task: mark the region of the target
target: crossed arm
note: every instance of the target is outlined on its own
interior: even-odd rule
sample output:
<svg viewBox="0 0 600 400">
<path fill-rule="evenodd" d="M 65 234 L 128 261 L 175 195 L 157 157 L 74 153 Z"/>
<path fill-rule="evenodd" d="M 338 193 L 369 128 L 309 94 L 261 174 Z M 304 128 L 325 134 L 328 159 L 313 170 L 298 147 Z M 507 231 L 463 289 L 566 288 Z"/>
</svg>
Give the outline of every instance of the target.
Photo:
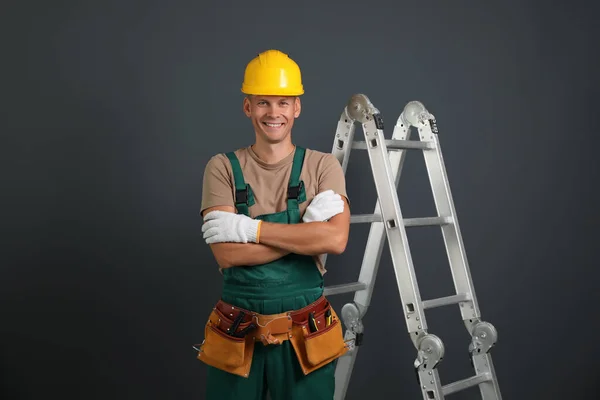
<svg viewBox="0 0 600 400">
<path fill-rule="evenodd" d="M 260 243 L 214 243 L 209 245 L 220 268 L 228 268 L 240 265 L 257 265 L 267 263 L 278 259 L 290 253 L 309 255 L 332 254 L 340 254 L 344 252 L 349 237 L 350 215 L 349 206 L 346 199 L 342 196 L 344 203 L 344 211 L 325 222 L 314 222 L 294 224 L 285 224 L 262 222 L 260 233 Z M 235 212 L 234 208 L 229 206 L 216 206 L 204 211 L 203 216 L 208 212 L 216 210 L 231 212 Z"/>
</svg>

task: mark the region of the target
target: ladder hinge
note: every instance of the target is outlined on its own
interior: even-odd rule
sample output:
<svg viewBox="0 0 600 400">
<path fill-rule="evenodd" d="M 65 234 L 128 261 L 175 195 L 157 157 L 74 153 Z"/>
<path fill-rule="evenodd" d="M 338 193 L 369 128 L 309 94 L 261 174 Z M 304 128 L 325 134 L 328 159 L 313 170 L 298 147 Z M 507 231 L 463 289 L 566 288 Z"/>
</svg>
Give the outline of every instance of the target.
<svg viewBox="0 0 600 400">
<path fill-rule="evenodd" d="M 432 119 L 429 119 L 430 126 L 432 131 L 435 134 L 439 134 L 438 129 L 436 121 L 433 117 Z"/>
<path fill-rule="evenodd" d="M 384 125 L 382 116 L 378 113 L 374 114 L 373 115 L 374 121 L 377 129 L 382 130 L 384 129 Z"/>
</svg>

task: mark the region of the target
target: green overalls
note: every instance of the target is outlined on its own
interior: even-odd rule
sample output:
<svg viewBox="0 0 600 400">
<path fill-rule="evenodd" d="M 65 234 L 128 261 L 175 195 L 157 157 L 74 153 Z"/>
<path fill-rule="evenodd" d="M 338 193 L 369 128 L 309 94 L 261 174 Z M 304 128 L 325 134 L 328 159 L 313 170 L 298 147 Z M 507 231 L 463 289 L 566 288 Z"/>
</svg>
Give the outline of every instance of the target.
<svg viewBox="0 0 600 400">
<path fill-rule="evenodd" d="M 207 400 L 264 400 L 268 391 L 272 400 L 333 400 L 335 388 L 335 361 L 307 375 L 303 374 L 290 341 L 285 340 L 279 345 L 264 346 L 260 341 L 256 342 L 250 373 L 248 379 L 208 366 L 207 383 Z M 290 254 L 275 261 L 261 265 L 244 267 L 238 266 L 223 270 L 224 282 L 222 292 L 222 300 L 233 305 L 262 314 L 276 314 L 305 307 L 323 296 L 323 278 L 312 256 Z M 255 218 L 268 222 L 294 224 L 301 222 L 299 203 L 306 201 L 306 194 L 300 176 L 304 159 L 305 149 L 296 146 L 288 189 L 287 211 L 262 215 Z M 245 183 L 241 167 L 235 153 L 226 153 L 232 166 L 236 190 L 236 206 L 238 213 L 248 215 L 248 207 L 255 203 L 250 186 Z"/>
</svg>

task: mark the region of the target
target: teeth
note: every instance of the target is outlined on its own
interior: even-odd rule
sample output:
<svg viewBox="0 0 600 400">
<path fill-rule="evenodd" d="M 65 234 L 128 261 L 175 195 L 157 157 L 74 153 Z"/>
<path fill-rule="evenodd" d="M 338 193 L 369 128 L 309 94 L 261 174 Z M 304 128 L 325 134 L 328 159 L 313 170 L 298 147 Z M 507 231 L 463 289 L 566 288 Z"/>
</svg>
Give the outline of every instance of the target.
<svg viewBox="0 0 600 400">
<path fill-rule="evenodd" d="M 276 124 L 270 123 L 265 123 L 267 126 L 272 127 L 279 127 L 283 124 L 281 123 Z"/>
</svg>

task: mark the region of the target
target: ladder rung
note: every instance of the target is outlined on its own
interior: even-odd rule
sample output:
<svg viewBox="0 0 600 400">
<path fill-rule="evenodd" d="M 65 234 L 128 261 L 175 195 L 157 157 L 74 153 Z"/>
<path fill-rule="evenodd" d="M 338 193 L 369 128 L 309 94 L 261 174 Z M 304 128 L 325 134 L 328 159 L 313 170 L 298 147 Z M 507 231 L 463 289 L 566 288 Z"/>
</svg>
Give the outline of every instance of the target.
<svg viewBox="0 0 600 400">
<path fill-rule="evenodd" d="M 357 291 L 367 289 L 367 284 L 359 282 L 355 282 L 351 283 L 329 286 L 324 288 L 324 295 L 333 295 L 347 293 L 355 292 Z"/>
<path fill-rule="evenodd" d="M 489 372 L 485 372 L 466 379 L 451 383 L 447 385 L 443 386 L 442 390 L 444 395 L 455 393 L 469 388 L 491 380 L 491 375 Z"/>
<path fill-rule="evenodd" d="M 430 150 L 435 148 L 432 142 L 424 142 L 413 140 L 404 140 L 386 139 L 384 141 L 387 149 L 392 150 L 415 149 Z M 352 146 L 353 149 L 367 149 L 366 141 L 353 141 Z"/>
<path fill-rule="evenodd" d="M 358 214 L 356 215 L 351 215 L 350 223 L 366 223 L 381 222 L 382 218 L 380 214 Z"/>
<path fill-rule="evenodd" d="M 450 224 L 452 220 L 450 217 L 426 217 L 422 218 L 407 218 L 403 220 L 405 227 L 430 226 L 438 226 Z M 382 222 L 382 218 L 380 214 L 359 214 L 351 216 L 351 223 L 365 223 Z"/>
<path fill-rule="evenodd" d="M 449 217 L 425 217 L 421 218 L 412 218 L 404 219 L 404 224 L 406 227 L 429 226 L 440 226 L 450 224 L 453 220 Z"/>
<path fill-rule="evenodd" d="M 422 303 L 424 309 L 429 309 L 452 304 L 457 304 L 461 302 L 470 300 L 469 296 L 465 293 L 461 294 L 453 295 L 435 299 L 423 301 Z"/>
</svg>

